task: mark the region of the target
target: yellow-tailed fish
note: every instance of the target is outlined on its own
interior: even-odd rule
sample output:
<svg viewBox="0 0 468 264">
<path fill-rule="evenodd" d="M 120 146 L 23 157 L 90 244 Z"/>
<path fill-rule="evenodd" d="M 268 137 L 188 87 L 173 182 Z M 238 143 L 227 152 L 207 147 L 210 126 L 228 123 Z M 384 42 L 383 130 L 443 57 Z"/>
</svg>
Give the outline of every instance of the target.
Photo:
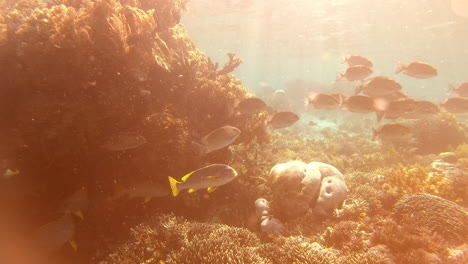
<svg viewBox="0 0 468 264">
<path fill-rule="evenodd" d="M 217 187 L 225 184 L 231 181 L 237 177 L 238 173 L 231 167 L 227 165 L 221 164 L 213 164 L 208 166 L 198 169 L 189 173 L 182 177 L 180 182 L 170 176 L 168 177 L 173 196 L 177 196 L 181 190 L 188 189 L 189 194 L 199 189 L 203 189 L 207 188 L 207 192 L 213 192 Z"/>
</svg>

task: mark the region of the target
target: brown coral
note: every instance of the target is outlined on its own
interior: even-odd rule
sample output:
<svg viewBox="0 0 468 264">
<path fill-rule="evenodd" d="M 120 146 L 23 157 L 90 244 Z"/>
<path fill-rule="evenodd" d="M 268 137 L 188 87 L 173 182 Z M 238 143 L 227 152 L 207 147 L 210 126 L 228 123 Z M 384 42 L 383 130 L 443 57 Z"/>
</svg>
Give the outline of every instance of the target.
<svg viewBox="0 0 468 264">
<path fill-rule="evenodd" d="M 443 236 L 447 240 L 453 243 L 465 243 L 468 239 L 468 215 L 465 209 L 455 203 L 436 196 L 424 193 L 417 194 L 406 196 L 399 200 L 394 209 L 394 215 L 397 220 L 398 221 L 424 227 Z"/>
</svg>

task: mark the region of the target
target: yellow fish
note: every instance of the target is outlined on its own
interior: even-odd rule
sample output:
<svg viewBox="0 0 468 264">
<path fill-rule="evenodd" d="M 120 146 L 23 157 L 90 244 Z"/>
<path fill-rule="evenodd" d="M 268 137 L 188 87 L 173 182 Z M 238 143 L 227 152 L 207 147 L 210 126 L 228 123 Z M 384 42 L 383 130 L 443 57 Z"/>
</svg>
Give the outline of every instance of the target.
<svg viewBox="0 0 468 264">
<path fill-rule="evenodd" d="M 188 189 L 189 194 L 190 193 L 197 191 L 195 190 L 207 188 L 207 192 L 213 192 L 217 187 L 225 184 L 231 181 L 237 177 L 238 173 L 231 167 L 227 165 L 221 164 L 213 164 L 208 166 L 198 169 L 189 173 L 182 177 L 182 179 L 180 182 L 170 176 L 168 177 L 173 196 L 177 196 L 181 190 Z"/>
</svg>

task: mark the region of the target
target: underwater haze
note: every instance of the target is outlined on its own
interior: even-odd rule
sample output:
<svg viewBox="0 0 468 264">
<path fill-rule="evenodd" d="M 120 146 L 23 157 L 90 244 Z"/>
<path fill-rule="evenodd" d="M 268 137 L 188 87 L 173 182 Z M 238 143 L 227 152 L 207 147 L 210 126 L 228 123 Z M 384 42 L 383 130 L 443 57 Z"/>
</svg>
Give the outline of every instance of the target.
<svg viewBox="0 0 468 264">
<path fill-rule="evenodd" d="M 357 54 L 367 56 L 375 63 L 375 75 L 393 75 L 398 62 L 415 61 L 429 62 L 441 70 L 438 77 L 428 82 L 408 79 L 403 76 L 396 76 L 397 80 L 405 84 L 407 94 L 421 100 L 443 100 L 448 83 L 464 82 L 468 60 L 462 59 L 468 54 L 467 37 L 468 24 L 465 1 L 426 0 L 406 1 L 393 0 L 387 1 L 357 0 L 315 1 L 299 0 L 295 1 L 279 0 L 264 1 L 258 0 L 236 0 L 222 1 L 194 0 L 189 3 L 189 11 L 183 16 L 182 21 L 198 48 L 217 61 L 224 62 L 226 53 L 233 52 L 246 61 L 235 73 L 249 89 L 256 92 L 260 82 L 267 82 L 276 89 L 283 89 L 289 79 L 299 79 L 329 84 L 335 82 L 336 72 L 341 71 L 343 56 L 349 54 Z"/>
<path fill-rule="evenodd" d="M 4 0 L 0 2 L 0 264 L 137 264 L 248 264 L 411 264 L 415 263 L 450 264 L 468 263 L 468 58 L 468 0 L 330 0 Z"/>
</svg>

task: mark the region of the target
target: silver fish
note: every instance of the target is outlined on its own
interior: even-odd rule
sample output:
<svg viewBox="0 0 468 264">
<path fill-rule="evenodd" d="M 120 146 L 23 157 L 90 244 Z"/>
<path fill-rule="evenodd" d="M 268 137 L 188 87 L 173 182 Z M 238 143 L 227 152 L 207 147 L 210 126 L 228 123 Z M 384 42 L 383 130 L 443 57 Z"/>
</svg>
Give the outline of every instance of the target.
<svg viewBox="0 0 468 264">
<path fill-rule="evenodd" d="M 264 101 L 258 98 L 254 97 L 250 98 L 248 98 L 243 100 L 239 103 L 235 109 L 239 114 L 252 115 L 258 113 L 264 109 L 267 105 Z"/>
<path fill-rule="evenodd" d="M 438 73 L 437 69 L 433 66 L 429 64 L 422 62 L 414 62 L 407 64 L 403 64 L 399 63 L 395 72 L 397 74 L 401 72 L 402 73 L 414 78 L 425 79 L 437 76 L 439 74 Z"/>
<path fill-rule="evenodd" d="M 292 125 L 299 120 L 299 116 L 296 114 L 292 112 L 276 112 L 271 118 L 268 124 L 270 128 L 275 129 L 283 128 L 288 127 Z"/>
<path fill-rule="evenodd" d="M 193 142 L 194 146 L 202 156 L 213 151 L 221 149 L 228 146 L 234 142 L 238 137 L 240 135 L 241 131 L 235 127 L 229 126 L 223 126 L 213 131 L 206 135 L 198 142 Z"/>
<path fill-rule="evenodd" d="M 75 225 L 73 217 L 70 213 L 66 213 L 59 218 L 47 223 L 40 227 L 37 231 L 37 240 L 39 244 L 42 248 L 48 252 L 58 251 L 60 248 L 68 242 L 70 242 L 71 246 L 76 250 L 76 245 L 73 241 L 73 237 L 75 232 Z"/>
<path fill-rule="evenodd" d="M 147 141 L 143 136 L 135 132 L 119 132 L 121 133 L 114 134 L 109 137 L 104 143 L 101 147 L 108 150 L 115 151 L 121 151 L 136 148 L 146 143 Z"/>
<path fill-rule="evenodd" d="M 221 164 L 214 164 L 198 169 L 189 173 L 182 177 L 180 182 L 170 176 L 168 177 L 173 196 L 177 196 L 181 190 L 188 189 L 189 194 L 190 193 L 197 191 L 195 190 L 207 188 L 207 192 L 213 192 L 217 187 L 225 184 L 233 180 L 237 177 L 238 173 L 231 167 L 227 165 Z"/>
</svg>

